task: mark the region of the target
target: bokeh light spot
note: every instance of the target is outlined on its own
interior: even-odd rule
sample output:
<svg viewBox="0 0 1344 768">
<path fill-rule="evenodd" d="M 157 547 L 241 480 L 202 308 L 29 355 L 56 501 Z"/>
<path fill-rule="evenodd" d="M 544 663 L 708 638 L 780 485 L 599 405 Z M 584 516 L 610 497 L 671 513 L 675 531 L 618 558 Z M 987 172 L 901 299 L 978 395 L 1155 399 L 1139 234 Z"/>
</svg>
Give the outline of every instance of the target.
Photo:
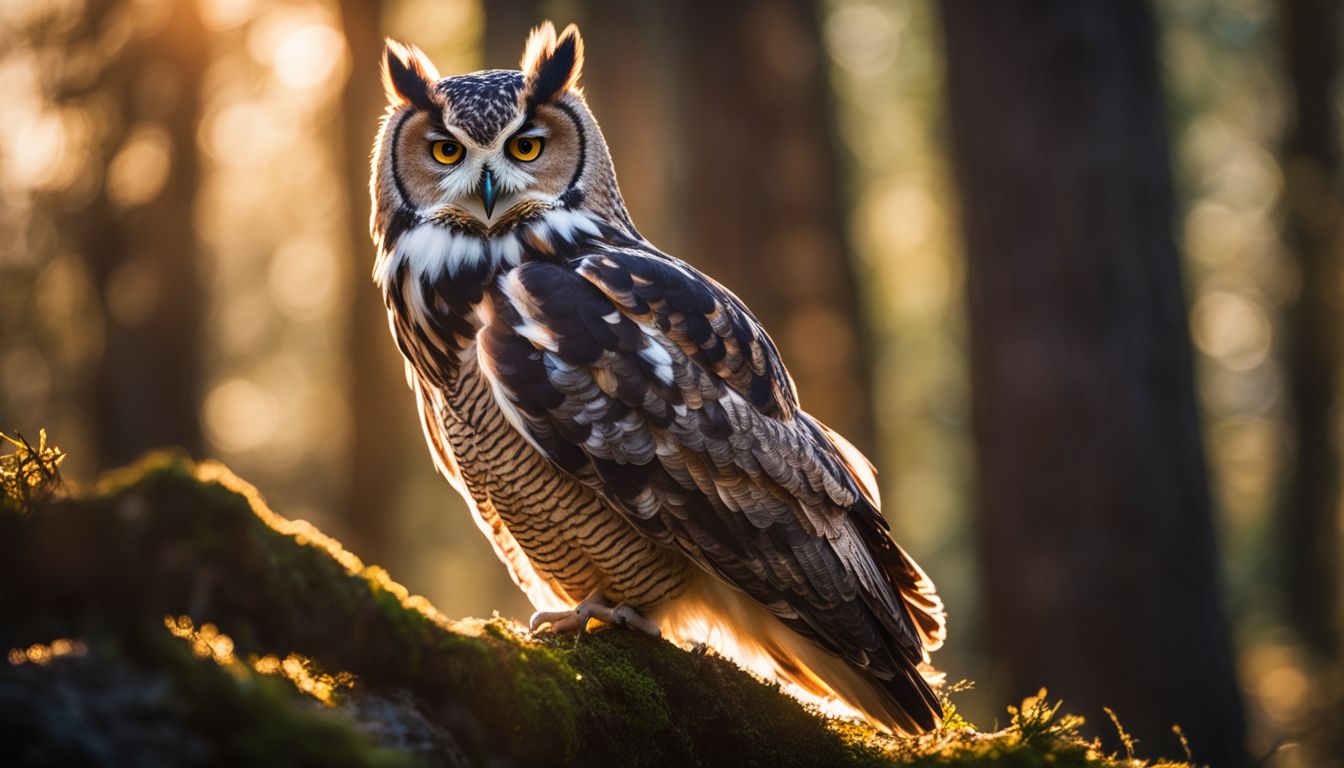
<svg viewBox="0 0 1344 768">
<path fill-rule="evenodd" d="M 122 208 L 130 208 L 145 204 L 158 196 L 162 191 L 170 175 L 172 152 L 172 144 L 169 135 L 161 126 L 153 124 L 141 124 L 133 128 L 126 141 L 109 164 L 107 178 L 107 194 L 113 204 Z"/>
<path fill-rule="evenodd" d="M 206 398 L 204 406 L 204 424 L 209 440 L 224 451 L 244 452 L 258 449 L 273 436 L 279 424 L 279 415 L 274 396 L 252 382 L 239 378 L 231 378 L 216 386 Z"/>
<path fill-rule="evenodd" d="M 857 4 L 842 6 L 830 14 L 825 21 L 824 34 L 827 50 L 838 64 L 848 70 L 861 75 L 871 75 L 889 66 L 894 62 L 897 55 L 900 29 L 890 15 L 883 9 L 873 5 Z"/>
<path fill-rule="evenodd" d="M 1207 292 L 1198 299 L 1192 312 L 1192 333 L 1199 350 L 1226 367 L 1235 370 L 1247 370 L 1262 363 L 1269 354 L 1272 331 L 1263 305 L 1248 296 L 1227 290 L 1215 289 Z"/>
<path fill-rule="evenodd" d="M 300 26 L 289 31 L 282 36 L 272 58 L 272 65 L 280 81 L 292 88 L 300 90 L 312 89 L 328 81 L 343 68 L 346 56 L 345 41 L 338 31 L 325 24 L 315 23 Z"/>
<path fill-rule="evenodd" d="M 335 300 L 340 274 L 340 268 L 334 246 L 319 236 L 291 238 L 277 251 L 271 261 L 269 273 L 269 286 L 272 296 L 279 306 L 298 319 L 318 317 L 331 310 Z"/>
<path fill-rule="evenodd" d="M 202 21 L 207 27 L 216 32 L 226 31 L 240 26 L 253 16 L 256 6 L 256 0 L 202 0 L 200 4 Z"/>
<path fill-rule="evenodd" d="M 83 641 L 66 638 L 59 638 L 47 643 L 35 643 L 23 648 L 12 648 L 6 654 L 9 664 L 16 667 L 25 664 L 46 665 L 59 658 L 85 656 L 88 652 L 87 646 Z"/>
</svg>

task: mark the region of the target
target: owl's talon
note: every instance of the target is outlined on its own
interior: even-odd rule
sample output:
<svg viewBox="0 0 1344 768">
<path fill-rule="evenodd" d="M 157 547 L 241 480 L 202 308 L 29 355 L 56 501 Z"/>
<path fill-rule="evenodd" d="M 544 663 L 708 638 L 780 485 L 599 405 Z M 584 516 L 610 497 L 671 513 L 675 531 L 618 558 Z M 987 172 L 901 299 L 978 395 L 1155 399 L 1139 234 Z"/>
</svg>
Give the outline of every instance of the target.
<svg viewBox="0 0 1344 768">
<path fill-rule="evenodd" d="M 575 610 L 565 611 L 536 612 L 532 616 L 529 623 L 530 632 L 543 632 L 560 635 L 582 630 L 586 628 L 587 616 L 581 616 L 577 606 Z"/>
<path fill-rule="evenodd" d="M 563 611 L 538 612 L 533 614 L 529 624 L 532 632 L 541 632 L 558 635 L 586 632 L 588 621 L 593 618 L 605 621 L 609 621 L 610 609 L 603 603 L 597 602 L 597 599 L 590 597 L 571 610 Z"/>
<path fill-rule="evenodd" d="M 530 631 L 561 635 L 586 632 L 588 624 L 591 619 L 637 631 L 655 637 L 661 637 L 661 631 L 657 624 L 644 617 L 630 605 L 622 603 L 613 608 L 599 595 L 592 595 L 569 611 L 540 611 L 533 614 L 529 622 Z"/>
<path fill-rule="evenodd" d="M 661 638 L 661 629 L 657 624 L 642 615 L 630 605 L 623 603 L 615 607 L 611 613 L 611 623 L 623 627 L 637 631 L 656 638 Z"/>
</svg>

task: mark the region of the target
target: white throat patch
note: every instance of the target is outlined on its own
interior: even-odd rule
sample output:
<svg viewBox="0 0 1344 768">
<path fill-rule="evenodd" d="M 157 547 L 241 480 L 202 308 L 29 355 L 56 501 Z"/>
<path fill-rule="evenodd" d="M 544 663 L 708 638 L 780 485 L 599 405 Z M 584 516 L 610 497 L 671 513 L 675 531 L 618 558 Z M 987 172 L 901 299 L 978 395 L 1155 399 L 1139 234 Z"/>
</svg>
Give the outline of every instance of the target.
<svg viewBox="0 0 1344 768">
<path fill-rule="evenodd" d="M 522 229 L 494 237 L 484 238 L 474 234 L 459 233 L 434 222 L 424 222 L 403 233 L 398 239 L 391 253 L 384 254 L 375 267 L 374 280 L 385 292 L 392 287 L 392 279 L 404 263 L 411 274 L 423 281 L 436 282 L 446 273 L 451 278 L 468 270 L 478 269 L 486 259 L 494 270 L 507 270 L 520 264 L 523 256 Z M 590 213 L 555 208 L 543 214 L 540 218 L 523 228 L 532 238 L 546 240 L 556 246 L 575 243 L 582 235 L 599 236 L 601 231 L 596 218 Z"/>
</svg>

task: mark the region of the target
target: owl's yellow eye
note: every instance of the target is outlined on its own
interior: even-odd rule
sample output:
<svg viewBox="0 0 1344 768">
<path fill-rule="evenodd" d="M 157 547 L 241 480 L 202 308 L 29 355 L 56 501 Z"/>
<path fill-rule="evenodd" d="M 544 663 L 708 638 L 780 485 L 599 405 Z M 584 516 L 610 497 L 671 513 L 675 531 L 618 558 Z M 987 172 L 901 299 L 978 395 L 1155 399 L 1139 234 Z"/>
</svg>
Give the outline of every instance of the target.
<svg viewBox="0 0 1344 768">
<path fill-rule="evenodd" d="M 534 136 L 518 136 L 511 139 L 508 144 L 509 154 L 515 159 L 522 162 L 529 162 L 535 160 L 541 153 L 543 146 L 543 138 Z"/>
<path fill-rule="evenodd" d="M 456 164 L 462 160 L 465 154 L 463 146 L 459 142 L 450 140 L 440 140 L 432 143 L 431 148 L 432 155 L 437 162 L 444 165 L 452 165 Z"/>
</svg>

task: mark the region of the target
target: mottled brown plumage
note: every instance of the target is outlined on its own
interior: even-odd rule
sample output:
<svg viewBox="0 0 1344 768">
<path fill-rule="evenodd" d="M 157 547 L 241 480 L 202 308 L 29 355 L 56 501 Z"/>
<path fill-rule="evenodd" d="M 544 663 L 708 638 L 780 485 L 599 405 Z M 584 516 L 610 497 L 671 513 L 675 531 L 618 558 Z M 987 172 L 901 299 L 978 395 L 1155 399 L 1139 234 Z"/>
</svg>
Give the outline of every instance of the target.
<svg viewBox="0 0 1344 768">
<path fill-rule="evenodd" d="M 603 138 L 578 89 L 583 44 L 573 27 L 558 38 L 547 23 L 529 41 L 521 73 L 498 70 L 439 80 L 418 50 L 390 43 L 384 69 L 391 104 L 379 135 L 373 165 L 375 277 L 387 300 L 391 330 L 404 356 L 428 441 L 441 470 L 461 492 L 510 573 L 539 611 L 578 611 L 542 615 L 555 626 L 581 626 L 590 615 L 662 632 L 680 644 L 708 641 L 740 662 L 818 696 L 836 698 L 884 727 L 916 732 L 933 726 L 941 710 L 927 680 L 929 656 L 945 635 L 942 605 L 930 581 L 888 534 L 871 468 L 859 452 L 800 408 L 791 380 L 769 336 L 732 292 L 641 238 L 625 210 Z"/>
</svg>

